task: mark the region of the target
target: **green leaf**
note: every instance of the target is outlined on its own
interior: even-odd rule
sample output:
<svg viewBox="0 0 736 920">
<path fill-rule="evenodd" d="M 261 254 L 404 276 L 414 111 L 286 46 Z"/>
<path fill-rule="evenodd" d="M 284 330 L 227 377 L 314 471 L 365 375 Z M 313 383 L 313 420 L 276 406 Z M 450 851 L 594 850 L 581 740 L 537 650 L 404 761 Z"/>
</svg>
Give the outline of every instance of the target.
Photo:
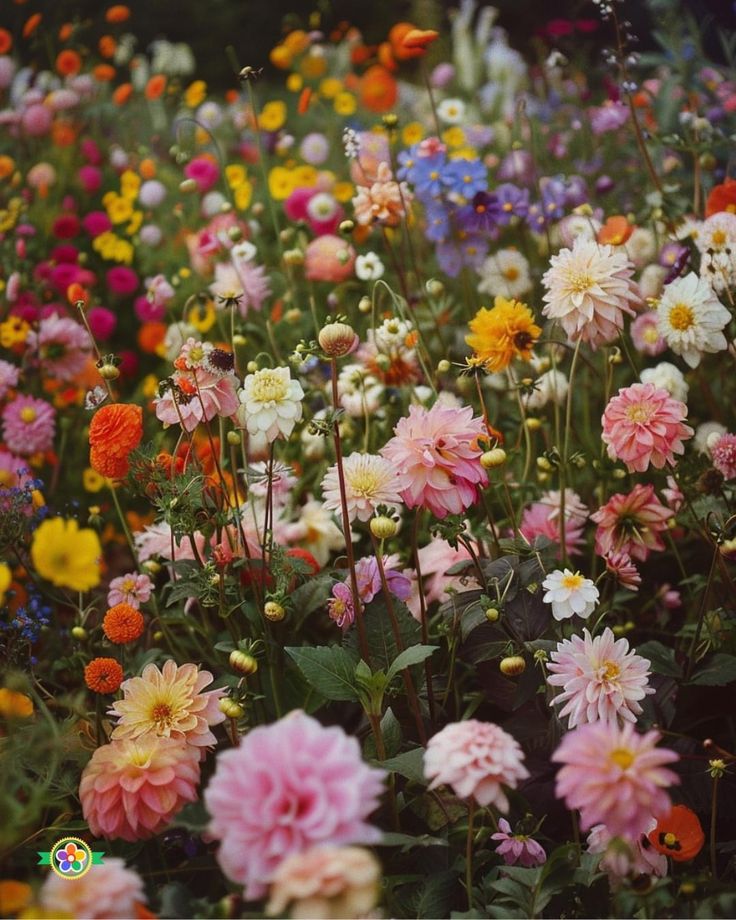
<svg viewBox="0 0 736 920">
<path fill-rule="evenodd" d="M 723 653 L 716 653 L 700 668 L 693 675 L 689 683 L 707 686 L 724 686 L 736 680 L 736 657 Z"/>
<path fill-rule="evenodd" d="M 641 645 L 636 648 L 636 653 L 642 657 L 648 659 L 651 663 L 651 667 L 653 672 L 667 676 L 679 678 L 682 676 L 681 666 L 676 662 L 675 650 L 657 641 L 649 641 Z"/>
<path fill-rule="evenodd" d="M 412 781 L 425 784 L 427 781 L 425 777 L 423 764 L 424 748 L 416 748 L 380 762 L 382 768 L 399 774 Z"/>
<path fill-rule="evenodd" d="M 192 832 L 199 833 L 205 830 L 210 822 L 210 817 L 202 801 L 187 804 L 176 816 L 172 823 L 177 827 L 182 827 Z"/>
<path fill-rule="evenodd" d="M 417 836 L 393 832 L 385 832 L 376 845 L 391 847 L 400 846 L 404 852 L 418 847 L 441 846 L 448 846 L 447 840 L 426 834 Z"/>
<path fill-rule="evenodd" d="M 357 659 L 348 649 L 340 646 L 319 647 L 288 647 L 284 650 L 294 661 L 308 682 L 325 698 L 335 701 L 358 701 L 358 693 L 355 678 Z"/>
<path fill-rule="evenodd" d="M 368 645 L 373 669 L 387 671 L 400 652 L 394 637 L 393 626 L 382 594 L 366 606 L 363 614 Z M 421 626 L 412 616 L 405 604 L 395 598 L 392 602 L 403 648 L 407 648 L 421 642 Z M 346 636 L 346 646 L 355 650 L 357 659 L 358 638 L 356 629 L 351 629 Z"/>
<path fill-rule="evenodd" d="M 436 646 L 416 645 L 402 651 L 388 669 L 387 676 L 388 682 L 401 671 L 408 667 L 422 662 L 433 654 L 437 650 Z"/>
</svg>

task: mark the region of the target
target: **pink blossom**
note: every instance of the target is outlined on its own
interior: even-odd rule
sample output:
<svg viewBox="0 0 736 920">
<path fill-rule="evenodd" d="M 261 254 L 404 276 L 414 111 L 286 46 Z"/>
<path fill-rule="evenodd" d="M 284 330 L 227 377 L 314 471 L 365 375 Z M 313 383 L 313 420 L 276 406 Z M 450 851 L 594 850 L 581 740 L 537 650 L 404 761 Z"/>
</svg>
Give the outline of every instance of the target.
<svg viewBox="0 0 736 920">
<path fill-rule="evenodd" d="M 0 399 L 4 399 L 10 389 L 17 385 L 19 377 L 19 371 L 16 366 L 4 360 L 0 360 Z"/>
<path fill-rule="evenodd" d="M 107 341 L 113 334 L 117 326 L 117 315 L 107 308 L 98 306 L 90 309 L 87 313 L 87 320 L 93 335 L 97 341 Z"/>
<path fill-rule="evenodd" d="M 44 400 L 25 395 L 18 395 L 13 401 L 7 404 L 2 414 L 3 430 L 3 439 L 6 445 L 11 451 L 24 456 L 46 451 L 52 447 L 55 431 L 55 409 Z"/>
<path fill-rule="evenodd" d="M 166 425 L 181 424 L 186 431 L 192 431 L 202 422 L 207 422 L 218 416 L 226 418 L 233 416 L 239 405 L 237 390 L 238 379 L 232 374 L 221 375 L 202 368 L 192 372 L 188 371 L 176 372 L 172 378 L 175 385 L 154 401 L 157 418 Z"/>
<path fill-rule="evenodd" d="M 305 254 L 305 271 L 307 280 L 339 283 L 346 280 L 352 276 L 354 268 L 356 255 L 352 246 L 340 237 L 330 234 L 325 234 L 314 239 L 308 244 Z"/>
<path fill-rule="evenodd" d="M 371 131 L 358 132 L 357 138 L 358 144 L 358 156 L 351 162 L 350 171 L 351 179 L 357 185 L 369 185 L 376 180 L 379 167 L 390 162 L 391 157 L 387 135 Z"/>
<path fill-rule="evenodd" d="M 371 602 L 382 590 L 382 583 L 377 561 L 375 556 L 360 558 L 356 563 L 356 576 L 358 587 L 358 591 L 361 601 L 366 604 Z M 411 580 L 408 576 L 393 567 L 399 562 L 397 556 L 383 556 L 383 563 L 385 578 L 391 595 L 405 602 L 410 596 L 412 587 Z"/>
<path fill-rule="evenodd" d="M 170 525 L 164 521 L 146 526 L 142 531 L 135 533 L 134 540 L 138 557 L 141 562 L 157 557 L 167 561 L 194 560 L 195 555 L 189 535 L 177 539 L 173 536 Z M 200 532 L 195 531 L 193 536 L 197 554 L 201 559 L 204 554 L 205 538 Z"/>
<path fill-rule="evenodd" d="M 109 289 L 112 293 L 123 296 L 133 294 L 139 285 L 139 279 L 136 273 L 131 269 L 123 265 L 118 265 L 108 270 L 106 274 L 106 282 Z"/>
<path fill-rule="evenodd" d="M 153 588 L 153 584 L 148 575 L 133 572 L 125 575 L 119 576 L 111 580 L 108 589 L 107 600 L 108 608 L 123 603 L 127 604 L 137 609 L 150 599 Z"/>
<path fill-rule="evenodd" d="M 225 751 L 217 757 L 215 773 L 204 794 L 204 801 L 211 817 L 210 832 L 221 844 L 216 858 L 228 879 L 245 886 L 245 898 L 261 898 L 282 860 L 317 845 L 334 845 L 377 842 L 381 834 L 365 820 L 377 807 L 384 783 L 384 771 L 368 767 L 362 760 L 358 741 L 336 726 L 327 728 L 301 711 L 295 711 L 275 723 L 255 728 L 242 738 L 239 747 Z"/>
<path fill-rule="evenodd" d="M 635 592 L 638 591 L 642 579 L 636 567 L 628 553 L 624 552 L 610 552 L 605 558 L 607 571 L 614 575 L 621 586 Z"/>
<path fill-rule="evenodd" d="M 405 182 L 397 182 L 388 163 L 381 163 L 378 167 L 376 178 L 369 186 L 359 186 L 353 201 L 355 220 L 364 227 L 379 223 L 388 226 L 397 226 L 406 215 L 406 209 L 413 196 Z"/>
<path fill-rule="evenodd" d="M 630 332 L 634 346 L 640 353 L 655 356 L 666 350 L 667 344 L 659 332 L 657 311 L 648 311 L 636 317 L 630 326 Z"/>
<path fill-rule="evenodd" d="M 48 133 L 51 127 L 53 119 L 53 113 L 50 108 L 42 104 L 29 105 L 21 115 L 21 124 L 25 133 L 33 137 L 39 137 Z"/>
<path fill-rule="evenodd" d="M 720 436 L 710 448 L 710 450 L 713 466 L 728 480 L 736 478 L 736 435 L 727 433 Z"/>
<path fill-rule="evenodd" d="M 496 724 L 471 719 L 449 724 L 429 740 L 424 756 L 424 773 L 430 781 L 429 790 L 448 784 L 459 798 L 473 799 L 482 808 L 491 804 L 506 814 L 510 805 L 502 786 L 515 789 L 519 781 L 528 778 L 529 774 L 523 764 L 524 755 L 517 741 Z"/>
<path fill-rule="evenodd" d="M 85 192 L 91 194 L 99 190 L 102 184 L 102 173 L 97 167 L 90 165 L 84 165 L 79 169 L 78 176 L 80 182 Z"/>
<path fill-rule="evenodd" d="M 410 406 L 408 416 L 399 420 L 394 430 L 394 436 L 380 452 L 398 469 L 400 480 L 399 491 L 408 508 L 426 507 L 438 518 L 463 512 L 478 500 L 479 490 L 487 484 L 487 476 L 479 461 L 482 451 L 477 440 L 487 434 L 482 417 L 473 418 L 472 407 L 457 408 L 437 402 L 430 410 L 414 405 Z"/>
<path fill-rule="evenodd" d="M 337 582 L 332 589 L 332 595 L 327 604 L 327 609 L 328 615 L 336 624 L 340 628 L 345 630 L 351 626 L 355 619 L 355 607 L 351 587 L 346 582 Z"/>
<path fill-rule="evenodd" d="M 665 548 L 660 534 L 667 530 L 672 516 L 672 511 L 661 503 L 655 494 L 653 484 L 645 485 L 638 483 L 629 494 L 617 493 L 590 518 L 598 524 L 595 539 L 596 553 L 605 557 L 613 553 L 626 553 L 633 559 L 645 561 L 652 550 L 660 551 Z"/>
<path fill-rule="evenodd" d="M 7 451 L 0 448 L 0 491 L 24 486 L 29 481 L 29 469 L 27 461 Z"/>
<path fill-rule="evenodd" d="M 626 388 L 621 388 L 616 395 L 609 400 L 602 417 L 602 440 L 606 443 L 609 457 L 614 460 L 621 459 L 630 472 L 645 472 L 651 465 L 658 469 L 675 464 L 675 455 L 684 453 L 683 441 L 692 437 L 695 431 L 683 422 L 687 415 L 686 404 L 672 398 L 668 391 L 657 387 L 651 383 L 636 383 Z"/>
<path fill-rule="evenodd" d="M 656 730 L 639 735 L 629 721 L 622 726 L 607 720 L 582 725 L 565 735 L 552 757 L 552 761 L 563 764 L 557 775 L 556 796 L 565 800 L 568 809 L 580 809 L 581 829 L 586 830 L 601 822 L 611 835 L 635 841 L 646 829 L 652 817 L 667 815 L 672 804 L 665 788 L 679 782 L 677 775 L 664 766 L 680 759 L 674 751 L 655 747 L 662 736 Z"/>
<path fill-rule="evenodd" d="M 667 476 L 667 487 L 662 489 L 662 494 L 665 498 L 668 505 L 675 515 L 680 510 L 684 502 L 684 496 L 677 482 L 673 476 Z"/>
<path fill-rule="evenodd" d="M 499 831 L 491 835 L 491 840 L 500 841 L 496 848 L 496 852 L 503 858 L 506 865 L 520 865 L 526 868 L 531 868 L 542 865 L 546 862 L 546 854 L 544 848 L 536 841 L 527 835 L 521 834 L 514 834 L 508 821 L 504 818 L 500 818 L 498 822 Z"/>
<path fill-rule="evenodd" d="M 478 583 L 472 575 L 447 575 L 448 570 L 458 563 L 472 559 L 465 545 L 459 543 L 455 549 L 444 539 L 434 538 L 428 545 L 420 548 L 418 552 L 423 584 L 423 591 L 426 607 L 438 600 L 443 603 L 449 599 L 451 590 L 460 591 L 476 587 Z M 419 587 L 414 570 L 407 570 L 406 574 L 412 578 L 412 592 L 407 602 L 410 612 L 418 621 L 421 617 L 421 605 L 419 595 Z"/>
<path fill-rule="evenodd" d="M 27 340 L 29 346 L 37 351 L 42 371 L 45 375 L 62 380 L 71 380 L 85 367 L 92 345 L 89 335 L 82 325 L 69 317 L 60 317 L 55 313 L 50 316 L 42 319 L 37 332 L 30 333 Z"/>
<path fill-rule="evenodd" d="M 653 875 L 659 877 L 666 877 L 668 866 L 667 857 L 655 850 L 645 836 L 657 826 L 657 819 L 651 818 L 642 835 L 634 840 L 627 842 L 613 836 L 602 823 L 591 828 L 587 841 L 588 853 L 603 854 L 599 865 L 608 875 L 612 885 L 616 886 L 629 875 Z"/>
<path fill-rule="evenodd" d="M 94 870 L 74 879 L 74 884 L 69 884 L 69 880 L 53 872 L 47 874 L 39 893 L 39 902 L 48 916 L 84 917 L 88 920 L 125 920 L 142 915 L 138 909 L 145 904 L 146 898 L 143 881 L 135 871 L 126 867 L 122 859 L 106 856 L 103 862 L 95 866 Z"/>
<path fill-rule="evenodd" d="M 101 211 L 93 211 L 86 214 L 82 221 L 82 225 L 85 230 L 91 237 L 95 238 L 112 229 L 112 223 L 106 213 Z"/>
<path fill-rule="evenodd" d="M 561 541 L 559 505 L 556 512 L 550 508 L 549 504 L 537 502 L 524 509 L 519 527 L 519 531 L 525 539 L 531 543 L 539 536 L 544 536 L 559 545 Z M 584 542 L 584 520 L 569 514 L 566 507 L 565 516 L 565 545 L 568 556 L 580 555 Z M 562 559 L 562 551 L 559 547 L 555 558 Z"/>
<path fill-rule="evenodd" d="M 198 190 L 203 193 L 211 189 L 216 183 L 219 177 L 219 168 L 210 156 L 199 156 L 192 159 L 184 168 L 184 173 L 187 178 L 192 179 L 196 182 Z"/>
</svg>

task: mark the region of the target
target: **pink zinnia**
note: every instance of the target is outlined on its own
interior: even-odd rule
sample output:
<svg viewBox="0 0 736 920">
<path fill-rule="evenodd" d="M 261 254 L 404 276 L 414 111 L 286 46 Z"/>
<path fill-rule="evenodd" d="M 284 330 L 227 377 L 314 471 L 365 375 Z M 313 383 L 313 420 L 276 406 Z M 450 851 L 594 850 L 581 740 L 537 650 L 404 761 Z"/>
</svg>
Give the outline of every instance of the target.
<svg viewBox="0 0 736 920">
<path fill-rule="evenodd" d="M 46 451 L 52 447 L 55 431 L 55 409 L 44 400 L 24 395 L 19 395 L 5 407 L 2 415 L 3 427 L 3 439 L 6 445 L 11 451 L 24 456 Z"/>
<path fill-rule="evenodd" d="M 205 805 L 212 818 L 209 831 L 221 844 L 216 858 L 228 879 L 245 886 L 245 898 L 254 899 L 263 895 L 276 870 L 285 858 L 318 845 L 332 846 L 353 843 L 374 843 L 380 839 L 380 832 L 365 820 L 377 807 L 384 785 L 384 772 L 370 767 L 363 762 L 358 741 L 336 726 L 327 728 L 301 711 L 295 711 L 275 723 L 255 728 L 241 739 L 239 747 L 227 750 L 218 756 L 216 770 L 204 794 Z"/>
<path fill-rule="evenodd" d="M 581 829 L 585 831 L 602 822 L 611 835 L 635 841 L 648 827 L 652 818 L 669 814 L 671 803 L 666 787 L 679 783 L 677 775 L 664 766 L 680 759 L 674 751 L 655 747 L 662 736 L 656 730 L 639 735 L 629 721 L 621 727 L 612 722 L 600 721 L 580 726 L 566 735 L 552 756 L 552 761 L 564 764 L 557 775 L 556 796 L 565 800 L 568 809 L 580 809 Z"/>
<path fill-rule="evenodd" d="M 196 789 L 200 778 L 199 750 L 182 740 L 149 735 L 133 740 L 116 740 L 98 748 L 83 771 L 79 791 L 84 817 L 93 835 L 133 842 L 151 837 L 164 828 L 186 803 L 197 800 Z"/>
<path fill-rule="evenodd" d="M 645 561 L 652 550 L 661 551 L 665 546 L 659 534 L 668 529 L 669 523 L 673 516 L 672 511 L 661 503 L 655 494 L 653 485 L 636 484 L 629 494 L 618 493 L 613 495 L 606 504 L 590 517 L 598 525 L 595 537 L 595 551 L 604 558 L 612 553 L 626 553 L 633 559 Z"/>
<path fill-rule="evenodd" d="M 141 604 L 149 600 L 154 586 L 148 575 L 134 572 L 112 579 L 109 585 L 107 599 L 108 608 L 123 603 L 130 605 L 138 609 Z"/>
<path fill-rule="evenodd" d="M 711 457 L 714 467 L 728 480 L 736 478 L 736 435 L 727 433 L 720 436 L 710 449 Z"/>
<path fill-rule="evenodd" d="M 71 380 L 84 369 L 92 347 L 90 337 L 84 327 L 71 318 L 60 316 L 55 313 L 41 320 L 38 331 L 30 334 L 28 338 L 28 345 L 37 351 L 43 374 L 62 380 Z"/>
<path fill-rule="evenodd" d="M 577 725 L 600 720 L 609 721 L 623 720 L 633 722 L 642 711 L 639 701 L 655 691 L 648 686 L 650 662 L 629 650 L 629 643 L 624 637 L 616 641 L 612 629 L 606 628 L 602 634 L 593 638 L 586 628 L 582 637 L 574 635 L 568 640 L 561 641 L 550 655 L 548 684 L 553 687 L 561 687 L 563 691 L 551 700 L 554 705 L 564 704 L 559 713 L 560 718 L 568 716 L 568 727 L 573 728 Z"/>
<path fill-rule="evenodd" d="M 118 265 L 108 270 L 106 274 L 106 280 L 108 288 L 113 294 L 122 295 L 128 295 L 133 293 L 139 286 L 139 279 L 137 274 L 131 269 L 123 265 Z"/>
<path fill-rule="evenodd" d="M 491 835 L 491 840 L 499 841 L 495 851 L 503 858 L 505 865 L 520 865 L 526 868 L 531 868 L 543 865 L 546 861 L 546 854 L 544 848 L 536 841 L 525 834 L 514 834 L 509 823 L 504 817 L 498 820 L 498 832 Z"/>
<path fill-rule="evenodd" d="M 138 910 L 145 905 L 146 897 L 142 878 L 132 869 L 127 868 L 123 859 L 107 856 L 94 870 L 74 879 L 74 884 L 69 885 L 69 879 L 52 872 L 48 873 L 39 892 L 39 901 L 48 916 L 60 916 L 84 918 L 88 920 L 124 920 L 145 915 Z"/>
<path fill-rule="evenodd" d="M 326 234 L 316 238 L 308 244 L 305 254 L 305 271 L 307 280 L 339 283 L 346 280 L 352 276 L 354 268 L 356 255 L 352 246 L 340 237 L 330 234 Z"/>
<path fill-rule="evenodd" d="M 450 514 L 460 514 L 477 501 L 480 489 L 487 484 L 487 476 L 479 461 L 482 452 L 477 439 L 487 435 L 482 417 L 473 418 L 472 407 L 456 408 L 437 402 L 430 410 L 413 404 L 409 409 L 409 415 L 399 420 L 394 430 L 394 436 L 384 447 L 380 453 L 394 464 L 399 473 L 399 491 L 408 508 L 427 507 L 440 520 Z"/>
<path fill-rule="evenodd" d="M 658 317 L 657 311 L 649 311 L 636 317 L 631 324 L 630 333 L 635 348 L 641 353 L 653 356 L 661 354 L 667 347 L 666 340 L 659 334 Z"/>
<path fill-rule="evenodd" d="M 199 191 L 203 193 L 212 188 L 216 183 L 219 177 L 219 168 L 212 158 L 208 156 L 199 156 L 192 159 L 184 168 L 184 173 L 187 178 L 193 179 L 196 184 Z"/>
<path fill-rule="evenodd" d="M 444 784 L 449 785 L 458 797 L 473 800 L 482 807 L 492 804 L 505 814 L 510 806 L 502 786 L 515 789 L 519 781 L 528 778 L 529 774 L 523 763 L 524 755 L 517 741 L 496 724 L 471 719 L 449 724 L 429 740 L 424 756 L 424 773 L 430 781 L 429 790 Z"/>
<path fill-rule="evenodd" d="M 675 455 L 684 453 L 683 441 L 691 437 L 695 431 L 683 422 L 687 415 L 686 404 L 672 398 L 668 392 L 650 383 L 637 383 L 622 389 L 609 400 L 602 417 L 602 440 L 606 443 L 609 457 L 614 460 L 621 459 L 630 472 L 645 472 L 651 465 L 658 469 L 675 464 Z"/>
</svg>

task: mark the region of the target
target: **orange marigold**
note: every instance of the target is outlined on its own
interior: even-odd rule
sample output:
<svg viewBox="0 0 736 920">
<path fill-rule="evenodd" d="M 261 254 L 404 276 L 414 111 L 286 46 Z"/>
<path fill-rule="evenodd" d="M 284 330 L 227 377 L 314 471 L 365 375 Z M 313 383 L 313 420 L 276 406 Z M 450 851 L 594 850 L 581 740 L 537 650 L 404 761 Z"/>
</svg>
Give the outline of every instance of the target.
<svg viewBox="0 0 736 920">
<path fill-rule="evenodd" d="M 113 102 L 117 105 L 121 106 L 128 102 L 132 95 L 133 91 L 133 87 L 131 83 L 124 83 L 117 86 L 112 95 Z"/>
<path fill-rule="evenodd" d="M 6 54 L 12 49 L 12 38 L 11 34 L 7 29 L 1 28 L 0 31 L 0 54 Z"/>
<path fill-rule="evenodd" d="M 144 92 L 147 99 L 151 100 L 155 100 L 161 97 L 166 88 L 167 82 L 165 75 L 161 74 L 154 74 L 147 82 Z"/>
<path fill-rule="evenodd" d="M 113 57 L 117 46 L 117 43 L 114 37 L 110 35 L 102 35 L 98 42 L 98 50 L 101 56 L 106 59 Z"/>
<path fill-rule="evenodd" d="M 119 662 L 112 658 L 104 657 L 99 657 L 92 660 L 85 668 L 84 674 L 87 687 L 95 693 L 108 694 L 116 692 L 122 683 L 124 675 L 123 670 Z"/>
<path fill-rule="evenodd" d="M 120 603 L 108 609 L 103 620 L 103 631 L 108 640 L 115 644 L 121 645 L 136 641 L 143 633 L 145 625 L 143 616 L 137 608 L 125 603 Z"/>
<path fill-rule="evenodd" d="M 82 64 L 80 55 L 75 51 L 71 49 L 64 49 L 57 55 L 56 62 L 56 70 L 62 76 L 74 76 L 81 70 Z"/>
<path fill-rule="evenodd" d="M 130 404 L 114 403 L 98 409 L 92 419 L 89 432 L 90 454 L 90 466 L 100 474 L 111 479 L 121 479 L 128 473 L 128 456 L 139 444 L 143 436 L 142 407 Z"/>
<path fill-rule="evenodd" d="M 109 64 L 102 63 L 95 65 L 92 71 L 94 78 L 100 82 L 110 82 L 115 78 L 116 74 L 115 68 Z"/>
<path fill-rule="evenodd" d="M 112 23 L 121 23 L 129 19 L 130 15 L 130 10 L 127 6 L 120 4 L 110 6 L 105 15 L 106 21 Z"/>
</svg>

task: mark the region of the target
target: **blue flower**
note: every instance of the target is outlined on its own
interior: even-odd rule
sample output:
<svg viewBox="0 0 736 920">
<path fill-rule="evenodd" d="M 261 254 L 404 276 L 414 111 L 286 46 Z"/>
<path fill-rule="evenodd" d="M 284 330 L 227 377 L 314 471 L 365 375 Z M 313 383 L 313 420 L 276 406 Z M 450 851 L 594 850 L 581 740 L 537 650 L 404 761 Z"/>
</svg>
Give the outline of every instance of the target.
<svg viewBox="0 0 736 920">
<path fill-rule="evenodd" d="M 422 199 L 431 198 L 436 198 L 442 194 L 444 178 L 444 173 L 448 165 L 444 154 L 439 153 L 428 157 L 420 157 L 414 168 L 414 184 L 417 195 Z"/>
<path fill-rule="evenodd" d="M 434 242 L 439 242 L 447 239 L 451 232 L 449 208 L 440 200 L 434 200 L 426 205 L 426 223 L 425 236 Z"/>
<path fill-rule="evenodd" d="M 472 160 L 461 158 L 449 162 L 442 174 L 442 180 L 448 191 L 461 195 L 467 199 L 471 199 L 476 193 L 486 190 L 488 182 L 486 168 L 478 159 Z"/>
</svg>

